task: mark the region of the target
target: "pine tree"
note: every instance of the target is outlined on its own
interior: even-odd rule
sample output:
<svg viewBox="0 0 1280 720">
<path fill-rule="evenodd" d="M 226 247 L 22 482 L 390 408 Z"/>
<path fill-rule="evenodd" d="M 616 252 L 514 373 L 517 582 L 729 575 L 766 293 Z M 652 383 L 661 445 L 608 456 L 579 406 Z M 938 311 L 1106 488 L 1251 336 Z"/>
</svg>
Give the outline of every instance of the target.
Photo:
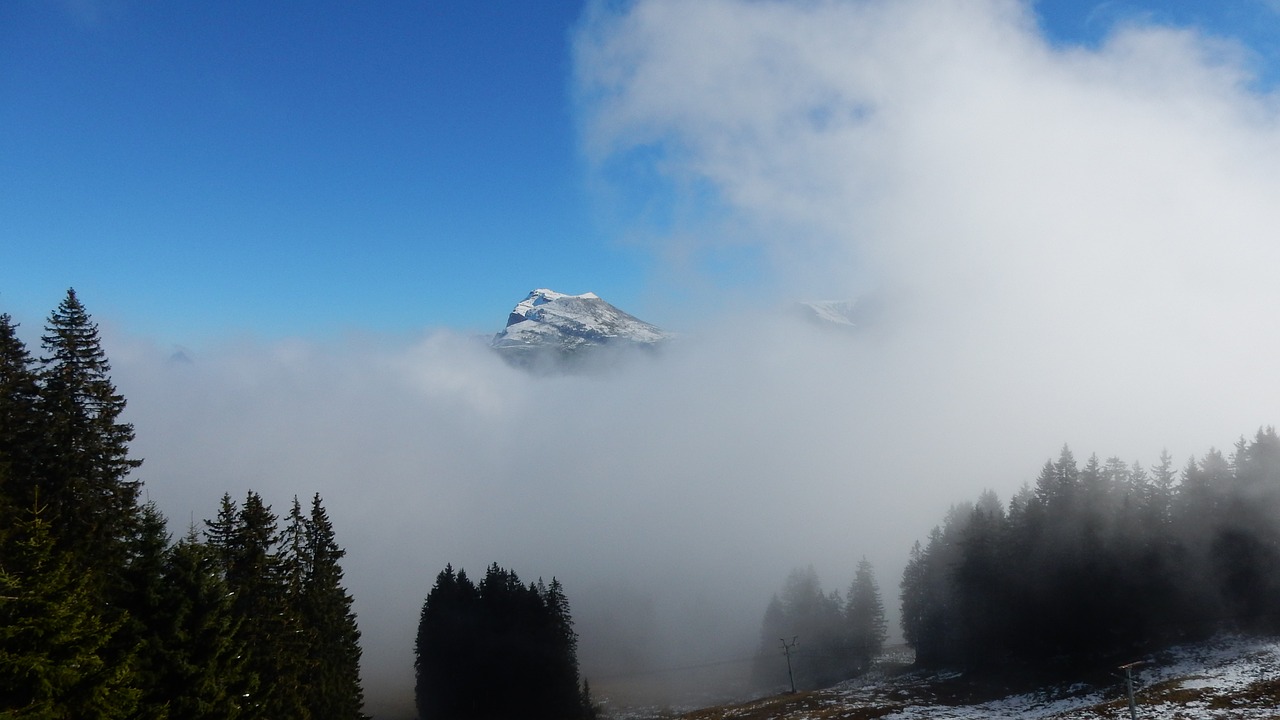
<svg viewBox="0 0 1280 720">
<path fill-rule="evenodd" d="M 1152 474 L 1152 494 L 1151 513 L 1153 523 L 1163 528 L 1167 528 L 1172 519 L 1172 507 L 1177 479 L 1177 474 L 1173 466 L 1172 456 L 1166 450 L 1162 450 L 1159 460 L 1159 464 L 1153 467 Z"/>
<path fill-rule="evenodd" d="M 126 563 L 126 539 L 136 532 L 139 484 L 128 476 L 142 461 L 129 458 L 129 445 L 134 436 L 132 425 L 119 421 L 126 404 L 110 380 L 110 365 L 101 346 L 97 327 L 72 289 L 67 296 L 49 318 L 42 341 L 46 355 L 41 359 L 42 411 L 48 423 L 40 495 L 48 504 L 58 546 L 72 551 L 85 568 L 102 573 L 113 590 L 116 580 L 110 576 L 119 573 Z"/>
<path fill-rule="evenodd" d="M 167 552 L 161 595 L 154 617 L 155 644 L 159 647 L 161 660 L 155 680 L 148 688 L 143 702 L 168 706 L 170 718 L 186 720 L 233 720 L 242 716 L 243 698 L 256 696 L 256 684 L 247 667 L 247 650 L 238 632 L 239 624 L 232 607 L 232 595 L 223 579 L 216 553 L 209 546 L 198 543 L 193 529 Z"/>
<path fill-rule="evenodd" d="M 0 314 L 0 470 L 6 479 L 0 486 L 0 519 L 7 518 L 14 522 L 24 508 L 30 508 L 35 501 L 34 490 L 36 486 L 36 458 L 42 432 L 38 383 L 32 359 L 23 343 L 16 335 L 17 326 L 7 314 Z"/>
<path fill-rule="evenodd" d="M 161 606 L 167 590 L 165 572 L 170 541 L 166 520 L 153 503 L 148 502 L 142 506 L 136 535 L 130 539 L 128 563 L 123 572 L 123 592 L 121 603 L 126 619 L 112 646 L 117 653 L 133 652 L 135 659 L 134 683 L 142 690 L 142 698 L 135 719 L 140 720 L 165 720 L 171 716 L 168 700 L 155 692 L 170 661 L 161 635 L 168 620 Z"/>
<path fill-rule="evenodd" d="M 449 565 L 439 574 L 422 607 L 415 648 L 415 698 L 420 720 L 450 720 L 469 717 L 468 712 L 473 712 L 482 690 L 476 669 L 479 663 L 478 640 L 485 630 L 482 624 L 479 591 L 463 570 L 456 571 Z"/>
<path fill-rule="evenodd" d="M 781 599 L 775 593 L 766 607 L 761 624 L 760 640 L 752 671 L 752 683 L 761 690 L 771 692 L 789 686 L 786 669 L 780 656 L 780 642 L 792 628 L 788 626 Z"/>
<path fill-rule="evenodd" d="M 845 612 L 848 624 L 848 632 L 854 663 L 853 671 L 857 674 L 865 673 L 880 654 L 887 635 L 887 625 L 882 601 L 871 563 L 864 556 L 858 564 L 854 579 L 849 590 Z"/>
<path fill-rule="evenodd" d="M 235 541 L 239 511 L 237 504 L 233 501 L 229 493 L 225 493 L 221 496 L 218 512 L 213 520 L 206 519 L 204 535 L 208 546 L 217 559 L 220 567 L 225 574 L 232 563 L 232 548 Z"/>
<path fill-rule="evenodd" d="M 345 553 L 336 542 L 333 526 L 317 493 L 312 499 L 309 517 L 304 521 L 305 539 L 303 546 L 303 579 L 299 610 L 303 624 L 311 633 L 311 664 L 304 680 L 310 712 L 317 720 L 350 720 L 362 717 L 363 695 L 360 680 L 360 634 L 352 607 L 353 599 L 343 585 L 343 572 L 340 562 Z"/>
<path fill-rule="evenodd" d="M 215 548 L 223 558 L 226 583 L 234 599 L 232 609 L 239 628 L 239 640 L 247 650 L 247 670 L 258 690 L 245 700 L 244 715 L 249 718 L 296 717 L 278 711 L 293 695 L 280 689 L 289 685 L 282 671 L 281 637 L 286 631 L 285 614 L 287 610 L 279 560 L 275 550 L 279 537 L 276 517 L 258 494 L 251 490 L 237 513 L 235 523 L 223 546 Z"/>
<path fill-rule="evenodd" d="M 279 549 L 276 555 L 276 570 L 280 593 L 276 613 L 277 627 L 272 635 L 274 642 L 273 652 L 272 701 L 275 716 L 285 716 L 302 720 L 311 718 L 310 697 L 313 689 L 306 686 L 305 677 L 311 673 L 316 651 L 315 629 L 305 622 L 302 616 L 302 607 L 307 590 L 307 535 L 306 520 L 296 495 L 293 500 L 286 524 L 279 538 Z"/>
<path fill-rule="evenodd" d="M 17 523 L 3 530 L 0 566 L 0 717 L 56 719 L 97 718 L 104 720 L 129 717 L 138 704 L 138 693 L 131 685 L 132 676 L 129 664 L 107 653 L 107 646 L 124 621 L 101 616 L 91 578 L 82 572 L 69 553 L 56 548 L 43 507 L 37 504 Z"/>
<path fill-rule="evenodd" d="M 899 585 L 901 602 L 900 609 L 900 622 L 906 643 L 917 650 L 928 642 L 928 629 L 926 624 L 928 605 L 927 587 L 928 581 L 928 564 L 924 548 L 919 541 L 914 541 Z"/>
<path fill-rule="evenodd" d="M 562 717 L 573 718 L 569 711 L 578 706 L 579 711 L 585 711 L 590 705 L 583 705 L 582 694 L 578 684 L 579 670 L 577 659 L 577 635 L 574 629 L 568 600 L 558 579 L 553 577 L 551 584 L 539 592 L 543 599 L 547 618 L 546 625 L 549 637 L 546 643 L 546 666 L 548 675 L 546 682 L 547 703 L 552 707 L 561 709 Z"/>
<path fill-rule="evenodd" d="M 580 694 L 581 720 L 597 720 L 599 713 L 591 692 L 589 681 L 585 678 L 583 678 Z"/>
</svg>

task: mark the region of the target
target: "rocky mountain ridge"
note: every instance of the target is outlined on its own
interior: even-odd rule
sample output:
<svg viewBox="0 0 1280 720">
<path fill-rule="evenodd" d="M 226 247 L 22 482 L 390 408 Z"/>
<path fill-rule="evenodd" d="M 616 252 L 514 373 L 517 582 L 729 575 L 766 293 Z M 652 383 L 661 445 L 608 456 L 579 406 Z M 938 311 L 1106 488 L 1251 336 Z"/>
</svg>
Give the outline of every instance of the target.
<svg viewBox="0 0 1280 720">
<path fill-rule="evenodd" d="M 603 354 L 637 349 L 653 350 L 672 337 L 670 333 L 630 315 L 590 292 L 578 295 L 570 295 L 543 288 L 532 290 L 508 315 L 507 326 L 492 339 L 490 346 L 507 360 L 519 366 L 558 369 L 580 366 L 590 357 L 598 357 Z"/>
</svg>

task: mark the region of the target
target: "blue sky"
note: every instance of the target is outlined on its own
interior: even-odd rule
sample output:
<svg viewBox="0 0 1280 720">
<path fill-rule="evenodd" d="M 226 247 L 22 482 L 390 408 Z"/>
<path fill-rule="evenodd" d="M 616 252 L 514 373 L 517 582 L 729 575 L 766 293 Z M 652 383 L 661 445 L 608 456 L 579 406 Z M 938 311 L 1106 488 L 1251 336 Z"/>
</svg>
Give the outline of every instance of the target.
<svg viewBox="0 0 1280 720">
<path fill-rule="evenodd" d="M 679 324 L 656 298 L 677 285 L 659 252 L 637 239 L 663 230 L 646 209 L 672 202 L 651 173 L 593 172 L 580 148 L 571 41 L 584 6 L 576 0 L 495 3 L 455 1 L 155 3 L 132 0 L 9 0 L 0 7 L 0 307 L 29 327 L 40 324 L 68 286 L 75 286 L 96 316 L 166 343 L 193 343 L 227 335 L 323 336 L 354 329 L 399 333 L 440 326 L 489 332 L 499 329 L 509 308 L 533 287 L 596 293 L 650 320 Z M 1265 2 L 1082 2 L 1046 0 L 1035 5 L 1048 37 L 1060 44 L 1095 44 L 1119 23 L 1193 24 L 1249 44 L 1268 81 L 1275 71 L 1280 22 Z M 760 261 L 747 247 L 697 264 L 711 290 L 762 280 Z"/>
</svg>

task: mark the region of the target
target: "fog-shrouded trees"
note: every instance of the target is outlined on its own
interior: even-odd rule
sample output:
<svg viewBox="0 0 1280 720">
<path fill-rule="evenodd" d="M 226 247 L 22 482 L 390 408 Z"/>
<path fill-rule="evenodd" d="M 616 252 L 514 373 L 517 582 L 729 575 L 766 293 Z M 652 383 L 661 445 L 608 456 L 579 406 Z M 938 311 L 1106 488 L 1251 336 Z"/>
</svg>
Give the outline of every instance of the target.
<svg viewBox="0 0 1280 720">
<path fill-rule="evenodd" d="M 561 584 L 554 578 L 548 586 L 542 582 L 523 584 L 514 571 L 503 569 L 494 562 L 477 585 L 461 569 L 455 572 L 451 565 L 440 572 L 422 607 L 416 643 L 416 702 L 421 720 L 483 720 L 515 717 L 552 720 L 591 719 L 595 714 L 586 682 L 579 683 L 575 634 L 566 595 Z"/>
<path fill-rule="evenodd" d="M 864 558 L 859 563 L 846 600 L 842 600 L 838 592 L 824 593 L 814 567 L 797 568 L 788 575 L 781 594 L 773 596 L 766 610 L 761 626 L 760 645 L 753 672 L 754 684 L 762 689 L 775 690 L 789 687 L 792 679 L 798 689 L 810 689 L 828 685 L 865 673 L 881 651 L 887 632 L 883 606 L 871 563 Z"/>
<path fill-rule="evenodd" d="M 165 519 L 153 505 L 139 502 L 141 482 L 132 475 L 142 463 L 128 454 L 134 428 L 121 419 L 126 401 L 113 385 L 97 326 L 71 289 L 43 328 L 41 359 L 33 359 L 9 314 L 0 314 L 0 717 L 173 719 L 290 718 L 359 718 L 362 699 L 358 676 L 359 636 L 338 563 L 343 554 L 317 495 L 308 514 L 296 511 L 282 535 L 269 508 L 252 492 L 241 509 L 226 497 L 204 543 L 192 531 L 173 544 Z"/>
<path fill-rule="evenodd" d="M 872 565 L 864 556 L 859 562 L 848 594 L 845 610 L 849 648 L 855 674 L 861 674 L 870 669 L 872 663 L 881 653 L 888 633 L 883 603 Z"/>
<path fill-rule="evenodd" d="M 976 667 L 1032 663 L 1086 662 L 1203 636 L 1219 629 L 1273 632 L 1280 629 L 1280 442 L 1273 428 L 1265 428 L 1248 441 L 1242 438 L 1229 457 L 1215 450 L 1188 462 L 1179 476 L 1166 452 L 1149 471 L 1139 465 L 1091 456 L 1081 468 L 1068 448 L 1044 465 L 1034 484 L 1026 486 L 1004 506 L 989 491 L 975 504 L 955 505 L 925 544 L 916 544 L 901 581 L 903 634 L 922 664 Z"/>
</svg>

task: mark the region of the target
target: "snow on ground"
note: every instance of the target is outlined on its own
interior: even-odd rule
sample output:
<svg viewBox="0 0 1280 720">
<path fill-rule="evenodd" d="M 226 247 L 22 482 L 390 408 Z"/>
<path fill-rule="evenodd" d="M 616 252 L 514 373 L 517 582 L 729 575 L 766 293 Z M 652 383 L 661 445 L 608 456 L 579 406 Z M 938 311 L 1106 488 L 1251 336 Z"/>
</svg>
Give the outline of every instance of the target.
<svg viewBox="0 0 1280 720">
<path fill-rule="evenodd" d="M 1139 718 L 1164 718 L 1190 720 L 1229 718 L 1244 720 L 1280 717 L 1275 702 L 1275 686 L 1280 685 L 1280 644 L 1279 640 L 1226 636 L 1207 643 L 1174 648 L 1149 659 L 1148 663 L 1135 669 L 1137 712 Z M 882 717 L 886 720 L 967 720 L 1002 718 L 1069 720 L 1078 718 L 1126 720 L 1130 715 L 1121 671 L 1117 670 L 1115 687 L 1100 688 L 1074 684 L 970 705 L 919 705 L 906 707 Z M 868 707 L 861 697 L 867 688 L 847 687 L 838 689 L 846 706 Z"/>
<path fill-rule="evenodd" d="M 879 671 L 823 691 L 762 699 L 740 705 L 697 711 L 684 716 L 693 720 L 859 720 L 872 717 L 887 720 L 997 720 L 1001 719 L 1064 720 L 1129 720 L 1130 714 L 1122 669 L 1115 669 L 1113 683 L 1101 685 L 1066 684 L 979 702 L 966 703 L 952 698 L 963 677 L 959 673 L 914 672 L 889 676 Z M 1137 717 L 1176 720 L 1259 720 L 1280 718 L 1280 639 L 1222 636 L 1208 642 L 1178 647 L 1155 654 L 1134 670 Z"/>
</svg>

